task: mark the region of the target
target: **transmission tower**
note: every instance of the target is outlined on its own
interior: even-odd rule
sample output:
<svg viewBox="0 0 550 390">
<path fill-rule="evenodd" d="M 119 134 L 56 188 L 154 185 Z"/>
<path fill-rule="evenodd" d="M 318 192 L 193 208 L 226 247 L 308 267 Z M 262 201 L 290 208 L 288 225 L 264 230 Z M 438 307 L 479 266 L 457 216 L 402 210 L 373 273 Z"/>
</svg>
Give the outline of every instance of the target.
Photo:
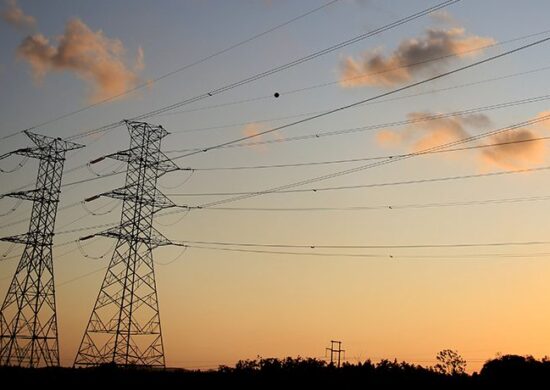
<svg viewBox="0 0 550 390">
<path fill-rule="evenodd" d="M 326 348 L 326 352 L 330 352 L 330 364 L 333 365 L 335 360 L 335 357 L 337 357 L 336 362 L 337 360 L 337 367 L 340 367 L 341 361 L 341 354 L 344 353 L 344 360 L 345 358 L 345 350 L 341 349 L 342 342 L 341 341 L 331 340 L 331 346 L 330 348 Z"/>
<path fill-rule="evenodd" d="M 40 159 L 35 189 L 5 194 L 1 197 L 11 197 L 26 200 L 31 200 L 33 204 L 28 232 L 24 234 L 0 238 L 0 240 L 26 245 L 0 311 L 0 365 L 24 366 L 31 367 L 59 365 L 59 355 L 52 248 L 55 221 L 59 199 L 61 182 L 66 152 L 84 146 L 54 138 L 44 136 L 25 131 L 26 135 L 31 139 L 36 146 L 17 150 L 9 154 Z"/>
<path fill-rule="evenodd" d="M 130 149 L 107 156 L 127 163 L 127 169 L 125 186 L 87 199 L 88 202 L 100 196 L 105 196 L 123 200 L 120 226 L 81 239 L 88 239 L 97 235 L 118 239 L 109 265 L 75 360 L 75 366 L 90 366 L 109 363 L 125 366 L 131 365 L 155 367 L 165 367 L 165 362 L 152 252 L 158 246 L 172 244 L 152 226 L 154 213 L 158 211 L 175 205 L 156 188 L 157 179 L 165 173 L 179 169 L 161 150 L 161 140 L 169 133 L 160 126 L 153 126 L 145 122 L 126 121 L 131 140 Z"/>
</svg>

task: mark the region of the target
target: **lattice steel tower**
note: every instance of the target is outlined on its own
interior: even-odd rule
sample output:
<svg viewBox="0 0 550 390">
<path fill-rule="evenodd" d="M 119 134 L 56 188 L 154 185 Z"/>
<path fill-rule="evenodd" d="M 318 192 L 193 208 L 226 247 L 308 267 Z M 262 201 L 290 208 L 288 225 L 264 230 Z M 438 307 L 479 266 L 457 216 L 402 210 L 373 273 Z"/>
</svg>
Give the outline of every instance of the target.
<svg viewBox="0 0 550 390">
<path fill-rule="evenodd" d="M 9 153 L 39 159 L 39 166 L 35 189 L 5 194 L 1 197 L 11 197 L 33 201 L 29 230 L 26 234 L 0 238 L 4 241 L 25 244 L 23 253 L 0 311 L 0 365 L 8 365 L 34 367 L 41 366 L 59 366 L 59 350 L 57 326 L 52 248 L 55 221 L 59 199 L 62 175 L 66 152 L 84 146 L 61 140 L 36 134 L 26 131 L 26 135 L 37 145 Z"/>
<path fill-rule="evenodd" d="M 134 122 L 126 121 L 131 138 L 130 149 L 107 156 L 108 157 L 127 162 L 126 182 L 124 187 L 92 197 L 88 201 L 102 195 L 123 200 L 120 226 L 95 234 L 118 239 L 116 246 L 75 360 L 75 366 L 86 366 L 110 363 L 124 366 L 131 365 L 158 367 L 165 367 L 165 362 L 152 252 L 158 246 L 171 244 L 168 240 L 152 226 L 154 213 L 162 209 L 176 206 L 156 188 L 157 179 L 165 173 L 179 168 L 160 151 L 161 141 L 168 133 L 160 126 L 155 126 L 142 122 Z M 81 239 L 83 240 L 94 237 L 90 236 Z"/>
</svg>

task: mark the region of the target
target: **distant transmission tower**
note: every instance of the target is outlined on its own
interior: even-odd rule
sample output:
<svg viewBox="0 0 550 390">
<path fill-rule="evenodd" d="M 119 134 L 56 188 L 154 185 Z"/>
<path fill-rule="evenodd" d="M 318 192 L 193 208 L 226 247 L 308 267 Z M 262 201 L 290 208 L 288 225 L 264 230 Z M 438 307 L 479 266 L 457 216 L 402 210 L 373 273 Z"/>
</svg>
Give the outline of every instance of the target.
<svg viewBox="0 0 550 390">
<path fill-rule="evenodd" d="M 345 350 L 341 349 L 342 342 L 340 341 L 331 340 L 331 346 L 330 348 L 326 348 L 326 352 L 330 352 L 330 364 L 333 365 L 335 360 L 336 355 L 337 357 L 337 367 L 340 367 L 341 363 L 341 354 L 344 353 L 344 360 L 345 358 Z"/>
<path fill-rule="evenodd" d="M 26 135 L 37 145 L 9 153 L 39 159 L 39 166 L 35 189 L 5 194 L 1 197 L 10 197 L 33 201 L 29 230 L 26 234 L 0 238 L 6 242 L 25 244 L 23 253 L 0 311 L 0 365 L 24 366 L 31 367 L 59 365 L 59 355 L 52 248 L 55 221 L 59 199 L 62 176 L 66 152 L 84 146 L 64 141 L 58 138 L 52 138 L 25 131 Z"/>
<path fill-rule="evenodd" d="M 109 363 L 125 366 L 131 365 L 155 367 L 165 367 L 165 361 L 153 261 L 152 250 L 158 246 L 171 244 L 166 238 L 152 226 L 154 212 L 176 205 L 158 191 L 156 184 L 159 177 L 178 168 L 169 158 L 160 151 L 161 141 L 168 133 L 160 126 L 153 126 L 147 123 L 126 121 L 131 138 L 130 149 L 107 156 L 128 163 L 125 186 L 88 199 L 90 201 L 102 195 L 123 200 L 120 226 L 95 234 L 118 239 L 116 246 L 75 360 L 75 366 L 88 366 Z M 94 236 L 82 237 L 83 241 Z"/>
</svg>

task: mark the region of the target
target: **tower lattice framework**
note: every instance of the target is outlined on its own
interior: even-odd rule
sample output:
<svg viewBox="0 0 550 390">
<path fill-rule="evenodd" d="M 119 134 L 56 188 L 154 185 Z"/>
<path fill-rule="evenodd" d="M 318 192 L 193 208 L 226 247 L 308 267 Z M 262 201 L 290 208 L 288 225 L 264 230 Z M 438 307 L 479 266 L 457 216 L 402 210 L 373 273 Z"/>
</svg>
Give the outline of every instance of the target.
<svg viewBox="0 0 550 390">
<path fill-rule="evenodd" d="M 131 141 L 129 149 L 107 156 L 127 163 L 127 169 L 125 186 L 100 195 L 123 200 L 120 225 L 94 235 L 116 238 L 117 242 L 93 310 L 75 360 L 75 366 L 86 366 L 112 363 L 124 366 L 133 365 L 155 367 L 165 367 L 165 361 L 152 251 L 156 247 L 171 243 L 153 227 L 153 213 L 175 205 L 157 189 L 157 179 L 165 173 L 179 168 L 161 151 L 161 140 L 169 133 L 160 126 L 153 126 L 145 122 L 126 121 L 130 133 Z M 93 237 L 89 235 L 81 240 Z"/>
<path fill-rule="evenodd" d="M 39 159 L 39 166 L 35 189 L 5 194 L 1 196 L 29 200 L 33 202 L 28 233 L 1 238 L 1 240 L 25 246 L 15 273 L 0 310 L 0 365 L 24 366 L 31 367 L 59 365 L 59 351 L 52 249 L 55 222 L 59 199 L 62 176 L 66 152 L 83 146 L 55 138 L 48 137 L 25 131 L 26 135 L 31 139 L 36 146 L 17 150 L 9 153 Z"/>
</svg>

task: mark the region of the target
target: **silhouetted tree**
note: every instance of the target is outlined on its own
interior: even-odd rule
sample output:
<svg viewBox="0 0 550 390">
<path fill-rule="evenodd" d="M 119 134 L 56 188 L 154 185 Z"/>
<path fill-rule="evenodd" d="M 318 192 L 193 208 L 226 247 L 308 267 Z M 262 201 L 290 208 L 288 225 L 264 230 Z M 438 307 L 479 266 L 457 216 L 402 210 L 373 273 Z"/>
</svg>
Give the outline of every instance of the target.
<svg viewBox="0 0 550 390">
<path fill-rule="evenodd" d="M 465 374 L 465 370 L 467 363 L 456 350 L 445 349 L 437 353 L 436 359 L 439 363 L 434 366 L 434 370 L 439 373 L 447 375 L 461 375 Z"/>
<path fill-rule="evenodd" d="M 516 385 L 524 388 L 528 385 L 536 386 L 540 388 L 548 388 L 550 385 L 550 361 L 543 358 L 540 362 L 531 356 L 505 355 L 486 362 L 480 372 L 480 376 L 485 383 L 490 383 L 496 385 L 501 385 L 505 386 Z"/>
<path fill-rule="evenodd" d="M 550 359 L 537 360 L 530 356 L 505 355 L 486 362 L 479 374 L 461 374 L 465 362 L 456 351 L 441 352 L 438 361 L 441 366 L 438 370 L 395 360 L 382 360 L 376 364 L 368 360 L 362 363 L 345 363 L 339 368 L 315 358 L 261 358 L 239 361 L 234 367 L 220 366 L 218 370 L 201 371 L 177 369 L 159 370 L 136 367 L 122 367 L 114 365 L 76 369 L 56 367 L 33 369 L 14 367 L 0 367 L 2 383 L 14 383 L 21 388 L 47 387 L 52 386 L 65 388 L 82 387 L 103 388 L 107 384 L 120 387 L 182 388 L 195 389 L 210 388 L 221 389 L 226 388 L 274 390 L 285 389 L 345 389 L 412 388 L 446 390 L 460 389 L 525 388 L 550 388 Z"/>
</svg>

